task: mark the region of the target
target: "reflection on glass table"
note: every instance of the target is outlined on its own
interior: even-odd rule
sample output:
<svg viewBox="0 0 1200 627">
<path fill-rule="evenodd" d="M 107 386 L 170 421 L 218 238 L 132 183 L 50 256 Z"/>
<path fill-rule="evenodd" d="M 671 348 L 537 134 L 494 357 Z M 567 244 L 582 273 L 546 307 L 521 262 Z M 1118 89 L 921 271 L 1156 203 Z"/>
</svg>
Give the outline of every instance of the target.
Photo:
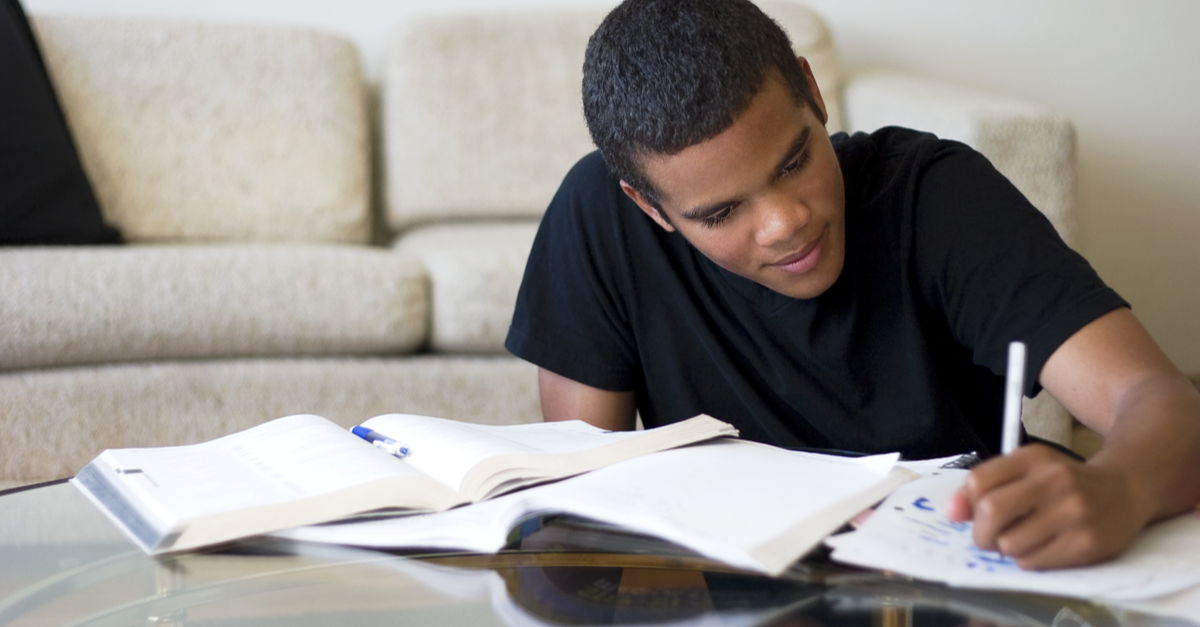
<svg viewBox="0 0 1200 627">
<path fill-rule="evenodd" d="M 69 484 L 57 484 L 0 495 L 0 625 L 427 625 L 431 627 L 580 625 L 815 626 L 1044 626 L 1061 627 L 1180 624 L 1128 613 L 1117 614 L 1083 601 L 1033 595 L 958 590 L 840 566 L 814 554 L 777 579 L 739 572 L 656 539 L 629 535 L 583 521 L 563 518 L 529 522 L 497 556 L 410 552 L 399 554 L 262 539 L 243 543 L 217 551 L 151 558 L 135 547 Z"/>
</svg>

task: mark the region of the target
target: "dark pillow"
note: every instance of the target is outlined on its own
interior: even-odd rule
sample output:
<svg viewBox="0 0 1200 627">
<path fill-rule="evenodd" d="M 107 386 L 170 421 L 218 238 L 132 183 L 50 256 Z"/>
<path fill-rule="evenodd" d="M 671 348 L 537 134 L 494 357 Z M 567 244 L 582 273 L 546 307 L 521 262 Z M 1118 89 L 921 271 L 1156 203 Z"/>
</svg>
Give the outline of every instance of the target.
<svg viewBox="0 0 1200 627">
<path fill-rule="evenodd" d="M 121 233 L 104 222 L 92 189 L 83 169 L 27 19 L 18 0 L 0 0 L 0 102 L 0 245 L 119 243 Z"/>
</svg>

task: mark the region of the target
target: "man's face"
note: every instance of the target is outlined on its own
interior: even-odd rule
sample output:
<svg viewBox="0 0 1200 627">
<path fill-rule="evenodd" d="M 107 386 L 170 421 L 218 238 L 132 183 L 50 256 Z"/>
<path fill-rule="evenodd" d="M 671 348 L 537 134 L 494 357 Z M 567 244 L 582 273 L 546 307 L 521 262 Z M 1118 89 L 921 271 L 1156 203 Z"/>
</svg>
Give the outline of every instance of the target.
<svg viewBox="0 0 1200 627">
<path fill-rule="evenodd" d="M 730 127 L 715 137 L 670 156 L 654 155 L 643 160 L 644 172 L 660 193 L 662 215 L 635 190 L 622 183 L 627 194 L 664 229 L 681 233 L 697 250 L 725 269 L 788 296 L 802 299 L 815 298 L 833 285 L 842 270 L 845 252 L 844 187 L 840 167 L 824 126 L 824 106 L 806 61 L 801 61 L 820 111 L 796 102 L 781 79 L 771 79 Z"/>
</svg>

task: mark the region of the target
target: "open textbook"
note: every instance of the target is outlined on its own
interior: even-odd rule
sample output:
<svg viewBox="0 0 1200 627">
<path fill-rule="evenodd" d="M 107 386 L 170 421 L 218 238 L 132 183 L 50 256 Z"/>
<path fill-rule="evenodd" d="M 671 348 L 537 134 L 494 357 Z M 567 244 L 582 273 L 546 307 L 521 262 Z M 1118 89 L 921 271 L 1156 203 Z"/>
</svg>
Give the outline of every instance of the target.
<svg viewBox="0 0 1200 627">
<path fill-rule="evenodd" d="M 608 432 L 577 421 L 506 426 L 489 426 L 421 416 L 390 414 L 369 419 L 362 426 L 405 444 L 411 452 L 407 457 L 397 458 L 326 419 L 312 415 L 288 416 L 206 443 L 174 447 L 106 450 L 71 480 L 145 551 L 153 553 L 190 549 L 290 527 L 338 519 L 383 507 L 435 511 L 482 500 L 531 484 L 562 478 L 653 452 L 737 433 L 734 427 L 705 415 L 646 431 Z"/>
<path fill-rule="evenodd" d="M 510 528 L 528 515 L 540 513 L 568 513 L 670 541 L 700 554 L 746 570 L 778 575 L 857 513 L 874 504 L 901 485 L 917 477 L 917 473 L 896 466 L 897 454 L 850 458 L 795 452 L 741 440 L 721 440 L 636 458 L 555 483 L 543 485 L 453 510 L 434 514 L 313 526 L 283 531 L 274 535 L 291 539 L 369 547 L 417 547 L 494 552 L 506 545 Z"/>
<path fill-rule="evenodd" d="M 971 537 L 971 523 L 953 523 L 946 515 L 946 504 L 965 479 L 966 470 L 939 470 L 898 489 L 856 531 L 827 538 L 834 560 L 864 567 L 888 570 L 922 579 L 970 588 L 1014 590 L 1100 600 L 1153 613 L 1171 613 L 1167 605 L 1160 607 L 1148 600 L 1200 594 L 1200 514 L 1194 511 L 1147 527 L 1124 554 L 1111 561 L 1087 567 L 1037 572 L 1021 570 L 1011 558 L 976 547 Z"/>
</svg>

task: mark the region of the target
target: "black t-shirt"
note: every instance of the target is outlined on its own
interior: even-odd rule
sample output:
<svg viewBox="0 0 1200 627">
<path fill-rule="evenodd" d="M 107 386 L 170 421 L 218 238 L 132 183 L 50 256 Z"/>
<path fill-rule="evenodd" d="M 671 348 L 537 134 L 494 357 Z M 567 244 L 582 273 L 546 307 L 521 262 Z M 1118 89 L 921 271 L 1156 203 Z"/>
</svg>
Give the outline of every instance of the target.
<svg viewBox="0 0 1200 627">
<path fill-rule="evenodd" d="M 689 245 L 681 235 L 664 231 L 627 198 L 596 152 L 574 166 L 544 215 L 528 264 L 505 347 L 517 356 L 576 381 L 607 390 L 634 390 L 643 422 L 648 428 L 705 413 L 736 425 L 744 438 L 782 446 L 844 449 L 869 453 L 897 451 L 912 459 L 976 451 L 988 454 L 998 449 L 1007 343 L 1020 339 L 1028 345 L 1027 395 L 1037 394 L 1036 375 L 1056 347 L 1092 320 L 1126 303 L 1099 279 L 1086 261 L 1064 244 L 1048 221 L 987 160 L 967 146 L 906 129 L 890 128 L 871 134 L 833 136 L 846 187 L 846 258 L 842 274 L 830 289 L 814 299 L 793 299 L 720 268 Z"/>
</svg>

